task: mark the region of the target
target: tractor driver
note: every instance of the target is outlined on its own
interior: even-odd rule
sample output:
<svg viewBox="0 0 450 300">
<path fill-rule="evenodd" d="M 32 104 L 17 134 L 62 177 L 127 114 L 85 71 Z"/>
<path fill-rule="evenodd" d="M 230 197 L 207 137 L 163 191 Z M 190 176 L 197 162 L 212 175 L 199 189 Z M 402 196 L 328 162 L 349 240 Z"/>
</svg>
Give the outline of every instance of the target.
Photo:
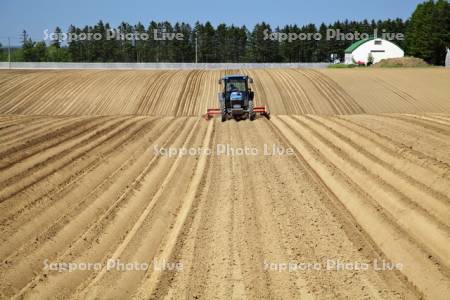
<svg viewBox="0 0 450 300">
<path fill-rule="evenodd" d="M 236 86 L 232 83 L 233 84 L 230 84 L 229 92 L 230 90 L 230 92 L 237 91 L 237 90 Z"/>
</svg>

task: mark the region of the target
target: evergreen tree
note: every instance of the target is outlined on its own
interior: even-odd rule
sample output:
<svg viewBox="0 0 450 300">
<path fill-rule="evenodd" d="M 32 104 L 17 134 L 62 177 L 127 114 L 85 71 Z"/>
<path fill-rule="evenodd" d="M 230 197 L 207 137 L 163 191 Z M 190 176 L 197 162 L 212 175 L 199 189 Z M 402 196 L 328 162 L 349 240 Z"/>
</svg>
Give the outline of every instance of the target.
<svg viewBox="0 0 450 300">
<path fill-rule="evenodd" d="M 34 49 L 35 44 L 34 43 L 28 36 L 27 32 L 24 30 L 23 29 L 22 36 L 22 50 L 23 60 L 27 62 L 32 62 L 36 61 L 36 59 Z"/>
<path fill-rule="evenodd" d="M 69 39 L 68 42 L 68 52 L 72 61 L 76 62 L 80 62 L 83 61 L 82 50 L 82 44 L 76 39 Z M 70 25 L 68 31 L 68 33 L 70 37 L 75 37 L 79 32 L 80 34 L 80 29 L 72 25 Z"/>
<path fill-rule="evenodd" d="M 50 44 L 45 50 L 45 61 L 58 62 L 65 62 L 70 60 L 70 57 L 68 53 L 68 49 L 66 48 L 62 48 L 61 45 L 61 36 L 62 30 L 58 27 L 57 26 L 54 32 L 56 35 L 55 39 L 52 40 Z M 41 47 L 46 45 L 40 45 L 36 44 L 36 48 L 37 48 Z M 43 61 L 44 58 L 40 57 L 38 60 Z M 40 50 L 36 52 L 40 52 L 43 53 L 41 48 Z"/>
<path fill-rule="evenodd" d="M 446 48 L 450 43 L 450 12 L 449 3 L 445 0 L 438 0 L 436 3 L 431 0 L 418 5 L 409 22 L 405 44 L 406 46 L 407 54 L 421 58 L 432 64 L 444 64 Z"/>
<path fill-rule="evenodd" d="M 245 26 L 241 27 L 242 28 L 232 26 L 230 30 L 230 33 L 233 38 L 231 52 L 231 61 L 234 62 L 246 62 L 247 52 L 248 38 L 249 34 L 250 34 L 248 30 Z"/>
<path fill-rule="evenodd" d="M 57 26 L 54 32 L 56 36 L 55 39 L 52 40 L 51 45 L 55 47 L 56 48 L 60 48 L 61 42 L 61 34 L 62 32 L 60 28 L 58 27 Z"/>
<path fill-rule="evenodd" d="M 278 41 L 272 38 L 272 34 L 273 32 L 269 24 L 263 22 L 260 24 L 256 24 L 251 34 L 250 39 L 250 53 L 253 62 L 257 62 L 261 63 L 266 62 L 276 62 L 280 60 L 280 56 L 278 50 Z"/>
<path fill-rule="evenodd" d="M 219 24 L 215 32 L 215 39 L 214 37 L 216 48 L 215 46 L 216 51 L 215 56 L 215 61 L 222 62 L 232 62 L 231 54 L 233 45 L 232 42 L 234 38 L 231 35 L 229 29 L 226 24 Z"/>
<path fill-rule="evenodd" d="M 124 38 L 119 38 L 120 56 L 116 57 L 118 58 L 120 62 L 135 62 L 136 60 L 135 49 L 134 44 L 135 46 L 135 42 L 132 38 L 130 39 L 126 37 L 131 37 L 134 32 L 134 29 L 130 24 L 123 22 L 119 25 L 118 29 L 118 33 Z"/>
<path fill-rule="evenodd" d="M 192 29 L 190 25 L 185 23 L 176 23 L 174 27 L 174 34 L 182 34 L 183 38 L 180 40 L 176 39 L 172 42 L 173 46 L 173 61 L 178 62 L 193 62 L 195 55 L 192 42 Z"/>
<path fill-rule="evenodd" d="M 149 25 L 147 31 L 149 38 L 146 42 L 145 45 L 144 60 L 148 62 L 159 62 L 159 52 L 160 54 L 159 43 L 154 39 L 154 35 L 158 30 L 158 25 L 156 22 L 152 21 Z"/>
<path fill-rule="evenodd" d="M 40 42 L 35 43 L 33 50 L 32 48 L 33 56 L 33 60 L 31 61 L 38 62 L 44 62 L 48 61 L 47 56 L 47 51 L 46 44 L 44 41 L 40 41 Z"/>
<path fill-rule="evenodd" d="M 317 48 L 318 46 L 317 53 L 317 61 L 325 62 L 330 61 L 330 55 L 335 52 L 332 52 L 333 49 L 330 46 L 330 42 L 326 40 L 326 36 L 328 28 L 328 26 L 323 23 L 322 23 L 319 28 L 318 32 L 321 34 L 322 38 L 321 40 L 317 42 Z"/>
<path fill-rule="evenodd" d="M 109 62 L 113 62 L 118 61 L 118 57 L 120 57 L 119 50 L 119 43 L 116 38 L 111 34 L 117 31 L 116 30 L 111 28 L 110 24 L 105 22 L 104 27 L 104 34 L 103 48 L 103 52 L 105 56 L 105 61 Z"/>
<path fill-rule="evenodd" d="M 216 41 L 215 30 L 210 22 L 206 22 L 204 25 L 197 22 L 195 27 L 195 31 L 198 42 L 198 61 L 203 63 L 207 63 L 216 62 L 217 50 Z"/>
<path fill-rule="evenodd" d="M 174 29 L 170 22 L 165 21 L 158 24 L 159 31 L 161 35 L 161 39 L 157 41 L 160 45 L 160 61 L 163 62 L 170 62 L 174 61 L 174 51 L 175 53 L 174 44 L 174 40 L 169 38 L 166 34 L 173 34 Z"/>
</svg>

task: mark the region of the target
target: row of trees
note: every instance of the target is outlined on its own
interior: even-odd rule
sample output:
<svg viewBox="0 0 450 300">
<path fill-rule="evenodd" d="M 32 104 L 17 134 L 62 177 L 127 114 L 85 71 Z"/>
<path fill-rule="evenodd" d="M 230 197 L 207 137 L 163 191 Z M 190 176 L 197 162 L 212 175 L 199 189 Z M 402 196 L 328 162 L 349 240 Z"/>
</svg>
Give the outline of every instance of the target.
<svg viewBox="0 0 450 300">
<path fill-rule="evenodd" d="M 29 38 L 25 30 L 22 34 L 22 55 L 24 61 L 29 61 L 36 62 L 45 61 L 68 62 L 72 60 L 70 53 L 66 48 L 61 48 L 60 41 L 56 40 L 52 42 L 47 47 L 46 41 L 33 42 L 30 37 Z"/>
<path fill-rule="evenodd" d="M 142 24 L 132 25 L 125 23 L 120 24 L 117 28 L 112 28 L 109 23 L 99 22 L 95 25 L 81 28 L 70 26 L 68 34 L 62 37 L 77 37 L 71 40 L 52 40 L 46 50 L 46 42 L 34 42 L 29 39 L 24 31 L 23 42 L 23 56 L 25 61 L 63 61 L 86 62 L 195 62 L 195 48 L 198 48 L 198 62 L 319 62 L 328 61 L 331 53 L 336 53 L 342 57 L 345 49 L 355 40 L 347 40 L 337 37 L 327 40 L 328 29 L 342 34 L 358 32 L 370 35 L 377 29 L 380 33 L 384 31 L 405 34 L 407 23 L 400 19 L 381 21 L 351 21 L 337 22 L 328 25 L 322 24 L 318 27 L 312 23 L 305 26 L 291 25 L 274 28 L 264 22 L 257 24 L 251 31 L 245 26 L 238 26 L 222 24 L 215 27 L 209 22 L 203 23 L 197 22 L 194 26 L 184 23 L 152 22 L 146 27 Z M 165 33 L 181 34 L 182 39 L 161 37 Z M 61 28 L 55 28 L 55 34 L 51 37 L 61 36 Z M 145 40 L 139 40 L 136 36 L 140 37 L 144 32 L 149 38 Z M 115 38 L 119 36 L 126 37 L 128 33 L 134 39 L 127 39 Z M 294 36 L 290 40 L 285 38 L 290 34 Z M 114 37 L 106 38 L 112 33 Z"/>
<path fill-rule="evenodd" d="M 449 4 L 447 0 L 429 1 L 419 5 L 410 19 L 405 21 L 401 19 L 373 21 L 352 21 L 336 22 L 332 24 L 322 24 L 318 27 L 312 23 L 304 26 L 290 25 L 273 28 L 268 24 L 263 22 L 258 24 L 250 31 L 247 27 L 222 24 L 215 27 L 209 22 L 191 25 L 185 23 L 151 22 L 147 27 L 140 23 L 133 25 L 124 22 L 114 29 L 109 23 L 99 22 L 95 25 L 79 28 L 71 25 L 68 31 L 69 36 L 79 38 L 70 40 L 55 39 L 49 43 L 32 41 L 24 31 L 22 39 L 23 46 L 19 55 L 25 61 L 62 61 L 85 62 L 194 62 L 196 58 L 196 46 L 198 50 L 198 62 L 318 62 L 329 61 L 331 53 L 343 58 L 345 49 L 354 41 L 337 36 L 327 41 L 327 35 L 331 29 L 344 35 L 357 32 L 372 35 L 376 29 L 380 35 L 383 32 L 404 34 L 407 39 L 393 41 L 405 49 L 407 54 L 422 58 L 433 64 L 444 64 L 445 49 L 450 43 L 450 19 Z M 55 32 L 61 38 L 61 29 L 56 27 Z M 115 38 L 128 35 L 128 39 Z M 148 39 L 140 39 L 144 33 Z M 112 33 L 115 37 L 105 38 Z M 90 39 L 80 39 L 84 36 Z M 183 36 L 179 39 L 173 37 Z"/>
</svg>

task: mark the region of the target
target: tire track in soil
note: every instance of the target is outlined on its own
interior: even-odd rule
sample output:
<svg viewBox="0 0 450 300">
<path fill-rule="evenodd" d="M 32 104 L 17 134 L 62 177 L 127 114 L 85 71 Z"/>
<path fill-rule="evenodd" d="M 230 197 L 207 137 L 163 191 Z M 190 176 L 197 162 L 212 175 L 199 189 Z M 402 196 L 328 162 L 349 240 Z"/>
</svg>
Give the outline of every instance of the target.
<svg viewBox="0 0 450 300">
<path fill-rule="evenodd" d="M 398 184 L 385 173 L 380 175 L 373 174 L 373 170 L 377 168 L 375 164 L 364 164 L 357 160 L 361 155 L 356 151 L 346 152 L 344 146 L 339 145 L 339 140 L 327 138 L 323 135 L 324 131 L 319 132 L 313 125 L 307 122 L 307 118 L 303 117 L 293 117 L 303 130 L 307 134 L 308 140 L 317 145 L 337 167 L 349 176 L 351 175 L 354 183 L 358 186 L 373 199 L 384 209 L 391 214 L 396 223 L 411 236 L 422 246 L 442 260 L 443 264 L 448 267 L 450 264 L 450 256 L 446 250 L 450 245 L 449 229 L 441 224 L 422 210 L 414 206 L 410 205 L 409 199 L 398 190 Z M 367 182 L 373 183 L 370 187 L 365 184 Z M 410 222 L 411 218 L 415 220 L 413 223 Z M 389 183 L 384 179 L 390 179 Z"/>
<path fill-rule="evenodd" d="M 134 124 L 132 118 L 128 116 L 128 120 L 121 122 L 114 120 L 114 123 L 103 126 L 100 130 L 91 132 L 83 136 L 68 142 L 71 147 L 68 148 L 61 144 L 58 147 L 63 149 L 60 151 L 54 149 L 56 153 L 49 152 L 47 156 L 43 158 L 43 161 L 39 161 L 35 164 L 31 161 L 31 167 L 20 173 L 8 178 L 0 183 L 3 188 L 0 192 L 0 203 L 11 197 L 23 191 L 33 185 L 41 181 L 51 174 L 56 173 L 76 159 L 81 157 L 93 149 L 117 135 L 125 132 L 131 128 Z M 12 186 L 13 181 L 18 183 Z M 58 162 L 52 164 L 52 162 Z"/>
<path fill-rule="evenodd" d="M 154 125 L 155 119 L 149 119 L 149 121 L 128 136 L 121 138 L 117 138 L 117 142 L 111 143 L 109 148 L 99 150 L 103 153 L 93 161 L 89 161 L 85 168 L 71 176 L 68 180 L 59 185 L 55 185 L 45 194 L 39 198 L 38 197 L 28 201 L 24 204 L 20 203 L 12 207 L 4 209 L 5 213 L 5 217 L 1 222 L 2 232 L 11 232 L 5 242 L 10 249 L 15 249 L 33 234 L 39 236 L 44 232 L 43 228 L 48 226 L 55 220 L 49 216 L 57 218 L 64 218 L 67 214 L 71 214 L 74 207 L 81 208 L 78 199 L 82 199 L 98 186 L 102 185 L 105 181 L 102 174 L 115 173 L 119 169 L 122 171 L 127 167 L 127 163 L 134 160 L 136 155 L 140 155 L 145 148 L 141 146 L 144 133 L 150 137 L 160 135 L 167 123 L 161 120 L 158 125 L 152 131 L 145 133 L 150 125 Z M 133 155 L 116 155 L 126 146 Z M 102 163 L 111 159 L 114 154 L 114 163 L 111 167 Z M 2 258 L 6 249 L 1 249 Z M 20 219 L 20 223 L 12 223 Z M 115 168 L 121 162 L 120 168 Z M 59 213 L 64 209 L 64 214 Z M 82 184 L 83 188 L 79 188 Z"/>
<path fill-rule="evenodd" d="M 44 238 L 32 249 L 21 249 L 26 252 L 16 256 L 26 258 L 7 274 L 1 274 L 16 284 L 22 284 L 21 291 L 16 290 L 14 294 L 18 295 L 30 292 L 41 286 L 43 280 L 55 279 L 56 283 L 63 284 L 68 282 L 58 280 L 68 274 L 62 273 L 56 273 L 61 276 L 52 277 L 42 269 L 42 257 L 46 257 L 52 261 L 74 261 L 78 258 L 84 261 L 81 256 L 89 254 L 100 259 L 93 261 L 103 261 L 100 256 L 106 255 L 111 244 L 116 242 L 114 236 L 105 232 L 111 226 L 115 224 L 117 237 L 121 237 L 131 223 L 130 216 L 123 218 L 116 214 L 123 209 L 123 214 L 133 212 L 137 213 L 142 202 L 130 201 L 133 195 L 140 187 L 140 182 L 146 173 L 154 171 L 153 167 L 159 165 L 159 156 L 153 156 L 153 149 L 149 149 L 142 155 L 127 162 L 132 164 L 127 167 L 121 166 L 115 171 L 119 174 L 112 174 L 111 178 L 107 178 L 87 195 L 88 202 L 83 210 L 63 218 L 56 225 L 60 228 L 54 233 L 50 232 L 54 237 Z M 169 139 L 164 143 L 172 143 L 174 138 L 180 138 L 178 129 L 182 123 L 181 119 L 171 124 L 169 134 L 162 136 L 155 141 Z M 22 270 L 31 267 L 41 270 L 37 273 L 28 271 L 24 274 L 35 274 L 33 281 L 23 281 L 27 279 L 16 277 L 25 272 Z M 72 278 L 69 282 L 75 283 L 87 279 L 79 274 L 78 277 Z M 51 288 L 47 287 L 44 291 L 48 292 Z M 67 286 L 64 292 L 69 292 Z M 77 274 L 71 273 L 69 275 L 76 276 Z M 187 132 L 186 128 L 183 132 Z"/>
<path fill-rule="evenodd" d="M 134 200 L 133 207 L 138 203 L 142 206 L 139 210 L 130 208 L 123 208 L 117 212 L 116 218 L 127 225 L 128 230 L 121 229 L 124 233 L 121 237 L 121 241 L 112 248 L 108 257 L 114 257 L 126 251 L 135 238 L 139 238 L 143 235 L 140 228 L 155 218 L 155 214 L 160 215 L 165 209 L 160 205 L 166 205 L 164 201 L 159 199 L 163 193 L 170 188 L 171 177 L 178 172 L 180 165 L 180 158 L 174 161 L 168 160 L 162 163 L 166 166 L 162 169 L 158 167 L 142 171 L 142 176 L 138 176 L 140 188 L 132 196 Z M 78 291 L 79 295 L 75 297 L 86 297 L 84 291 L 88 286 L 90 295 L 95 294 L 95 288 L 97 282 L 103 283 L 102 279 L 105 273 L 102 271 L 91 278 L 94 281 L 88 281 L 84 278 L 85 283 L 78 287 Z M 191 140 L 194 131 L 190 130 L 193 123 L 191 118 L 189 125 L 183 129 L 182 135 L 177 136 L 178 143 L 170 146 L 181 146 L 186 145 Z M 157 239 L 162 237 L 165 231 L 158 222 L 162 220 L 157 219 L 156 222 L 157 229 L 150 228 L 152 231 L 150 243 L 144 243 L 139 245 L 147 245 L 151 247 Z M 59 286 L 64 284 L 64 280 L 56 278 L 52 285 L 55 292 Z M 156 176 L 162 180 L 157 186 L 149 186 L 148 182 L 154 182 Z M 98 257 L 99 250 L 93 251 L 88 255 L 85 255 L 86 259 L 93 259 L 92 256 L 97 255 Z M 113 272 L 107 274 L 109 275 L 113 273 L 117 284 L 120 284 L 120 275 Z M 101 290 L 102 294 L 107 293 L 110 285 L 106 284 Z M 113 293 L 116 297 L 120 293 L 128 292 L 128 289 L 120 290 Z M 121 225 L 118 221 L 110 226 L 117 227 Z M 133 212 L 132 221 L 127 215 Z M 45 294 L 48 293 L 47 289 L 40 292 Z M 144 251 L 144 255 L 149 255 L 148 251 Z M 174 198 L 163 198 L 172 201 Z M 152 217 L 146 218 L 150 212 Z M 197 119 L 195 124 L 199 124 Z M 170 216 L 174 218 L 174 213 Z M 147 199 L 153 199 L 149 202 Z M 164 177 L 161 172 L 164 172 Z"/>
<path fill-rule="evenodd" d="M 409 234 L 399 229 L 397 225 L 393 223 L 386 211 L 377 206 L 373 200 L 368 201 L 371 197 L 361 190 L 359 186 L 354 183 L 355 178 L 353 174 L 350 178 L 339 169 L 329 152 L 322 152 L 323 148 L 301 129 L 300 124 L 286 117 L 276 118 L 271 119 L 274 124 L 297 150 L 315 173 L 341 202 L 353 216 L 355 220 L 380 248 L 390 261 L 403 263 L 403 268 L 402 272 L 411 283 L 426 297 L 437 299 L 444 299 L 450 286 L 450 282 L 448 278 L 448 272 L 445 267 L 441 266 L 418 244 L 410 240 Z"/>
</svg>

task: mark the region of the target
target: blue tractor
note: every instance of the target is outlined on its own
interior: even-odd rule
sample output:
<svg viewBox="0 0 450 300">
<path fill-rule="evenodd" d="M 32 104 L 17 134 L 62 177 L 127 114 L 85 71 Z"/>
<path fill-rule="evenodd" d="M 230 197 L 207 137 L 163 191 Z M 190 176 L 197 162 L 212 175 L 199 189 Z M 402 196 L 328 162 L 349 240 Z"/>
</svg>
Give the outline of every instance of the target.
<svg viewBox="0 0 450 300">
<path fill-rule="evenodd" d="M 254 94 L 249 85 L 253 83 L 253 79 L 245 75 L 230 75 L 224 77 L 219 80 L 219 84 L 223 85 L 223 91 L 219 93 L 218 98 L 220 108 L 208 109 L 204 117 L 208 120 L 215 115 L 221 115 L 222 122 L 229 120 L 229 119 L 242 120 L 250 119 L 252 121 L 256 118 L 257 114 L 270 118 L 270 114 L 268 108 L 265 106 L 254 106 Z"/>
</svg>

